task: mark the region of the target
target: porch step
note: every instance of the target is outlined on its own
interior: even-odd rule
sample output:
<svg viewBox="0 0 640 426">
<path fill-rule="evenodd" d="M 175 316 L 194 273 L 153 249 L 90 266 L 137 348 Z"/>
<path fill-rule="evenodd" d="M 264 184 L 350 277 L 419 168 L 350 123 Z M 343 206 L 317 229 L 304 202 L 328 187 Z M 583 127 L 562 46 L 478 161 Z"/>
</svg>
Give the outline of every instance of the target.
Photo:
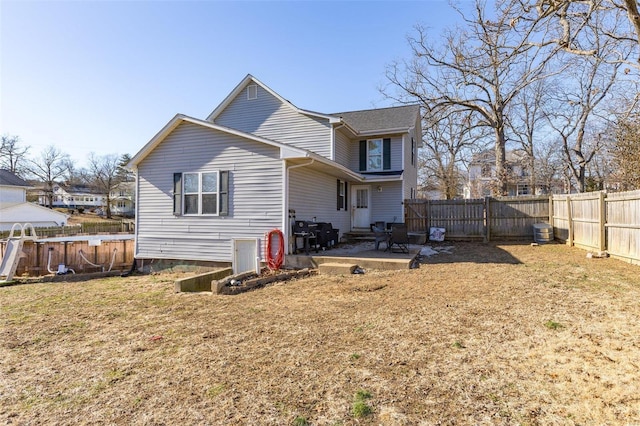
<svg viewBox="0 0 640 426">
<path fill-rule="evenodd" d="M 372 232 L 363 231 L 359 232 L 350 231 L 352 232 L 347 232 L 343 233 L 343 237 L 346 243 L 354 243 L 366 241 L 375 241 L 375 234 Z"/>
<path fill-rule="evenodd" d="M 352 274 L 354 270 L 359 266 L 355 264 L 347 263 L 328 262 L 326 263 L 322 263 L 318 265 L 318 272 L 322 274 L 339 275 L 348 274 Z"/>
</svg>

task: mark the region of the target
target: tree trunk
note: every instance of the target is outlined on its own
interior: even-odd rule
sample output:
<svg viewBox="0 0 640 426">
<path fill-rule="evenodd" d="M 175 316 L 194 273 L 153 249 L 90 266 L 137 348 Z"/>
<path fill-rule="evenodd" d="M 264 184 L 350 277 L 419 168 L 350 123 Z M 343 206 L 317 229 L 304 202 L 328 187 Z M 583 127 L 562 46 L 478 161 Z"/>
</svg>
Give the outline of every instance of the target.
<svg viewBox="0 0 640 426">
<path fill-rule="evenodd" d="M 504 196 L 508 194 L 507 187 L 506 158 L 506 141 L 503 124 L 500 124 L 495 127 L 496 136 L 495 155 L 496 177 L 497 181 L 496 182 L 495 195 Z"/>
</svg>

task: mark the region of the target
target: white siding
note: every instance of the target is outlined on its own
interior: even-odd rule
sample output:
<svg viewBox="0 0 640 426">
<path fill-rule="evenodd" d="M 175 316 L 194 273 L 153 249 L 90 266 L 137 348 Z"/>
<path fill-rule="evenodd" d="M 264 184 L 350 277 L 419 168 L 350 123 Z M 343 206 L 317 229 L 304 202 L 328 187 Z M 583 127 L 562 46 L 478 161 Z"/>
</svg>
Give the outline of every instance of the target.
<svg viewBox="0 0 640 426">
<path fill-rule="evenodd" d="M 26 202 L 26 189 L 21 187 L 1 186 L 0 189 L 0 202 L 11 203 L 22 202 Z"/>
<path fill-rule="evenodd" d="M 215 120 L 216 124 L 232 128 L 290 145 L 309 150 L 330 159 L 331 142 L 330 137 L 331 128 L 327 119 L 316 118 L 299 113 L 290 105 L 286 105 L 258 85 L 258 99 L 248 100 L 246 90 L 242 90 L 239 94 L 220 114 Z"/>
<path fill-rule="evenodd" d="M 330 222 L 334 228 L 338 228 L 341 234 L 350 230 L 350 215 L 349 210 L 337 210 L 337 178 L 308 167 L 303 167 L 290 170 L 289 174 L 289 209 L 294 209 L 296 213 L 296 218 L 300 220 L 311 220 L 314 216 L 318 222 Z M 347 191 L 349 193 L 351 184 L 349 181 Z"/>
<path fill-rule="evenodd" d="M 275 228 L 282 228 L 282 161 L 277 148 L 189 123 L 184 123 L 179 126 L 138 165 L 139 186 L 137 240 L 136 257 L 212 261 L 231 261 L 232 237 L 263 238 L 264 233 Z M 179 172 L 213 171 L 216 170 L 230 170 L 229 201 L 229 216 L 213 217 L 173 216 L 173 174 Z"/>
</svg>

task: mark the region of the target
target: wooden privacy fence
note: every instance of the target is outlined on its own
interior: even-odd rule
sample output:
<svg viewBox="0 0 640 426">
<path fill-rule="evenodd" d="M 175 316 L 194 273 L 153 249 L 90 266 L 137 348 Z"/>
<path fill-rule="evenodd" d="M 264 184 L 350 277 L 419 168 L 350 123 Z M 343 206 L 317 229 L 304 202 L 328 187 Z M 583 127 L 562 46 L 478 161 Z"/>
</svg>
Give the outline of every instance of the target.
<svg viewBox="0 0 640 426">
<path fill-rule="evenodd" d="M 75 273 L 107 271 L 111 266 L 111 270 L 126 270 L 130 268 L 133 262 L 134 248 L 134 239 L 126 240 L 104 240 L 98 245 L 90 245 L 89 241 L 36 242 L 25 240 L 22 250 L 25 256 L 19 261 L 15 276 L 38 276 L 50 274 L 49 270 L 57 272 L 59 264 L 64 264 L 66 268 L 73 269 Z M 5 255 L 6 241 L 1 241 L 0 246 L 0 258 Z M 91 263 L 100 266 L 92 266 Z"/>
<path fill-rule="evenodd" d="M 533 239 L 533 223 L 549 222 L 549 196 L 534 196 L 532 197 L 509 197 L 462 200 L 425 200 L 419 199 L 405 200 L 405 221 L 410 232 L 429 232 L 430 228 L 437 227 L 446 228 L 446 239 L 459 240 L 480 239 L 486 241 L 494 239 Z"/>
<path fill-rule="evenodd" d="M 582 194 L 556 195 L 552 196 L 553 224 L 556 239 L 581 248 L 589 250 L 607 251 L 610 255 L 634 263 L 640 263 L 640 190 L 617 193 L 608 193 L 604 191 Z"/>
<path fill-rule="evenodd" d="M 553 225 L 554 238 L 567 244 L 588 250 L 606 251 L 612 256 L 640 265 L 640 190 L 617 193 L 598 192 L 532 197 L 509 197 L 468 200 L 405 200 L 405 221 L 410 232 L 429 232 L 430 227 L 440 227 L 446 229 L 446 239 L 453 240 L 481 239 L 485 241 L 497 239 L 511 239 L 532 240 L 534 223 L 548 223 Z"/>
</svg>

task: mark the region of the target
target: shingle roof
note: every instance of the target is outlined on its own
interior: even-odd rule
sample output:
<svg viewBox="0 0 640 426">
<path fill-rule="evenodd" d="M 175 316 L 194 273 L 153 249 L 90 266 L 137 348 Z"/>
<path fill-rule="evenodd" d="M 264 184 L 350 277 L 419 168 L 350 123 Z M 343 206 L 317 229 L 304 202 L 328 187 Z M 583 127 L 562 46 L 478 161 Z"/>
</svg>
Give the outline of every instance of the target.
<svg viewBox="0 0 640 426">
<path fill-rule="evenodd" d="M 332 114 L 334 116 L 342 117 L 345 122 L 354 129 L 361 132 L 392 129 L 409 128 L 415 125 L 416 116 L 420 109 L 419 105 L 401 106 L 367 110 L 345 112 Z"/>
<path fill-rule="evenodd" d="M 0 185 L 9 186 L 30 187 L 30 185 L 25 181 L 17 176 L 9 170 L 4 169 L 0 169 Z"/>
</svg>

